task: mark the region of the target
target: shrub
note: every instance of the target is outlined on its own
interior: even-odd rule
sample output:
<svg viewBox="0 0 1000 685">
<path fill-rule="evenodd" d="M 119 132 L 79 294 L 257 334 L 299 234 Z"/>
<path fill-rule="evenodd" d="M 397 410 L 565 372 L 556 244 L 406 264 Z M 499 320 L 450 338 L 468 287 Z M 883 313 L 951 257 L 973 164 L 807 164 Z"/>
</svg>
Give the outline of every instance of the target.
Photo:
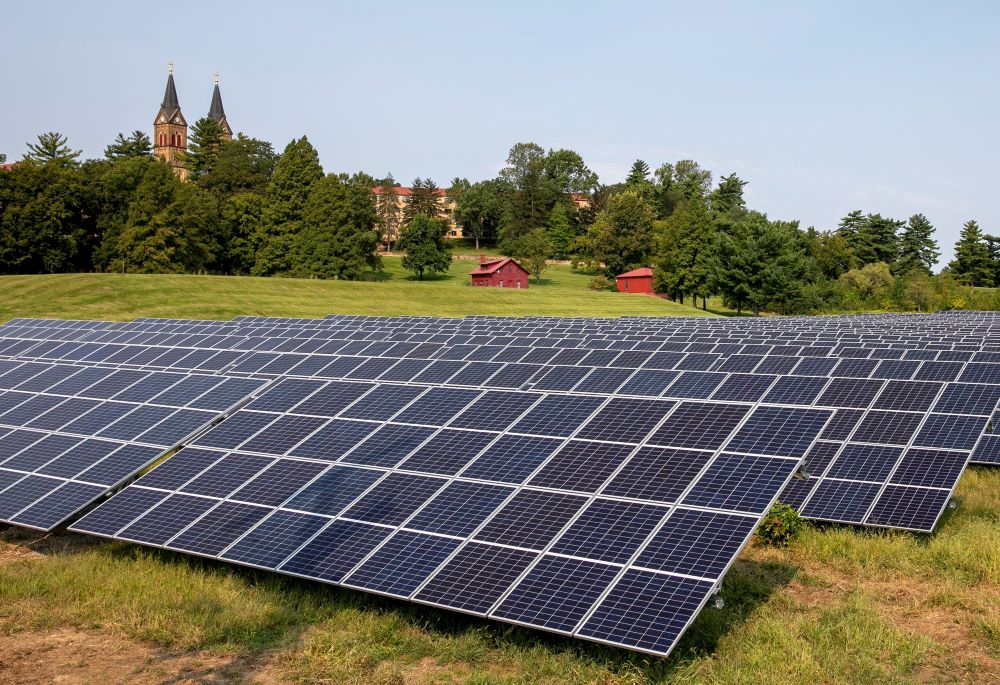
<svg viewBox="0 0 1000 685">
<path fill-rule="evenodd" d="M 603 275 L 597 275 L 589 281 L 588 288 L 597 291 L 610 289 L 613 285 L 610 279 Z"/>
<path fill-rule="evenodd" d="M 799 534 L 805 526 L 804 521 L 793 507 L 777 502 L 763 519 L 756 532 L 758 540 L 763 544 L 775 547 L 787 547 Z"/>
</svg>

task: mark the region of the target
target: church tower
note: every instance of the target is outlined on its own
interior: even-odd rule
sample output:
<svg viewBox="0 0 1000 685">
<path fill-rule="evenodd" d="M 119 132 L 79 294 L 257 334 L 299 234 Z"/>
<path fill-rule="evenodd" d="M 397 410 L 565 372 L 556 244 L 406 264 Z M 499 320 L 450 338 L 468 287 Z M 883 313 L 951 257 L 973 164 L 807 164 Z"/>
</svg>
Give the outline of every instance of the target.
<svg viewBox="0 0 1000 685">
<path fill-rule="evenodd" d="M 224 140 L 232 140 L 233 135 L 232 130 L 227 120 L 223 107 L 219 85 L 219 78 L 217 73 L 214 77 L 214 89 L 212 99 L 208 116 L 218 122 L 222 133 L 221 138 Z"/>
<path fill-rule="evenodd" d="M 173 77 L 173 66 L 171 62 L 168 67 L 168 77 L 164 97 L 154 123 L 154 155 L 164 160 L 173 167 L 174 171 L 182 180 L 187 178 L 188 173 L 183 164 L 183 154 L 186 149 L 187 141 L 187 124 L 181 112 Z"/>
</svg>

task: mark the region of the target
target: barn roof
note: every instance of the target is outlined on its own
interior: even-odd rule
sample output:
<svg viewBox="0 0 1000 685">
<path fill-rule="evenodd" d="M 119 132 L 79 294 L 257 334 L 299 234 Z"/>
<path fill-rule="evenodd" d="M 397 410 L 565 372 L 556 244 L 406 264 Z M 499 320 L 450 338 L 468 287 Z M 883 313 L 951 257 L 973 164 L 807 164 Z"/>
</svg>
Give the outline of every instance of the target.
<svg viewBox="0 0 1000 685">
<path fill-rule="evenodd" d="M 508 263 L 512 263 L 523 272 L 528 273 L 516 260 L 509 258 L 498 258 L 485 261 L 481 263 L 474 271 L 470 272 L 470 275 L 488 275 L 495 272 Z"/>
<path fill-rule="evenodd" d="M 619 275 L 615 278 L 628 278 L 651 277 L 653 276 L 653 272 L 651 268 L 647 267 L 642 267 Z"/>
</svg>

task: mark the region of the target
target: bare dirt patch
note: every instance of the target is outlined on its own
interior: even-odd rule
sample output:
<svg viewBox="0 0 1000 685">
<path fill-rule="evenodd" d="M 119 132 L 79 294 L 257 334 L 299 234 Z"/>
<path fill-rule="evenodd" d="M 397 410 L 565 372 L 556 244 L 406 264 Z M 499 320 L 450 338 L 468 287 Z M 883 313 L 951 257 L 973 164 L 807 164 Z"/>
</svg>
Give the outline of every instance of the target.
<svg viewBox="0 0 1000 685">
<path fill-rule="evenodd" d="M 277 679 L 257 660 L 237 656 L 165 650 L 101 632 L 61 628 L 48 631 L 29 631 L 0 635 L 0 685 L 88 685 L 93 684 L 106 685 L 124 683 L 139 685 L 184 685 L 198 683 L 219 684 L 226 683 L 276 685 L 285 681 Z"/>
</svg>

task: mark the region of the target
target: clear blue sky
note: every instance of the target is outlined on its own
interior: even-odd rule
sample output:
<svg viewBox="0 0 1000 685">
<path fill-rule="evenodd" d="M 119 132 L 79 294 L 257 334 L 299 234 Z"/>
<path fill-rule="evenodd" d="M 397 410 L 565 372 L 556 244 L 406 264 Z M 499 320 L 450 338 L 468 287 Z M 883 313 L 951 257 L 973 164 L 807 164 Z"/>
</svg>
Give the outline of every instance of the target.
<svg viewBox="0 0 1000 685">
<path fill-rule="evenodd" d="M 5 4 L 0 34 L 5 66 L 0 71 L 0 150 L 15 160 L 39 131 L 60 130 L 88 157 L 97 157 L 118 131 L 149 130 L 161 99 L 169 60 L 174 61 L 180 103 L 190 123 L 208 111 L 214 72 L 220 72 L 225 108 L 234 129 L 272 142 L 279 151 L 293 136 L 309 135 L 327 171 L 391 172 L 404 184 L 421 175 L 444 185 L 455 175 L 477 180 L 495 175 L 515 141 L 576 149 L 607 184 L 622 179 L 636 157 L 651 164 L 691 157 L 718 175 L 734 172 L 749 182 L 749 203 L 774 218 L 799 218 L 804 226 L 831 228 L 852 208 L 903 218 L 921 211 L 936 225 L 946 261 L 963 220 L 976 217 L 987 232 L 1000 233 L 1000 196 L 997 191 L 1000 49 L 1000 6 L 990 2 L 719 2 L 705 3 L 407 2 L 49 2 L 39 0 Z"/>
</svg>

